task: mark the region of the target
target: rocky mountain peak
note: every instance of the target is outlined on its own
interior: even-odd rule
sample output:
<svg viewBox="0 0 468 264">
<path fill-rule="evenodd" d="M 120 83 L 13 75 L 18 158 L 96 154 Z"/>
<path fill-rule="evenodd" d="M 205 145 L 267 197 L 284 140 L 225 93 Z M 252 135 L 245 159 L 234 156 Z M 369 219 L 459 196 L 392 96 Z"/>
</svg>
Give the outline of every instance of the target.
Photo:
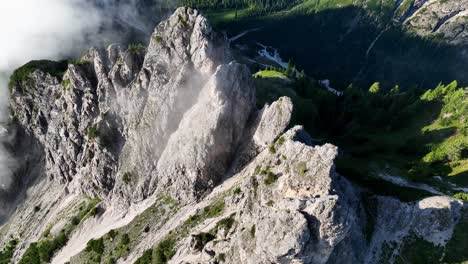
<svg viewBox="0 0 468 264">
<path fill-rule="evenodd" d="M 253 107 L 254 93 L 248 70 L 232 63 L 218 69 L 219 64 L 229 62 L 229 52 L 223 37 L 213 32 L 206 20 L 198 11 L 187 8 L 179 8 L 169 19 L 159 24 L 152 36 L 149 46 L 131 45 L 126 50 L 120 45 L 112 45 L 105 51 L 92 49 L 80 60 L 70 64 L 62 79 L 52 76 L 46 72 L 36 71 L 32 74 L 30 83 L 24 82 L 13 90 L 12 112 L 18 120 L 45 148 L 49 176 L 61 182 L 74 182 L 72 186 L 85 190 L 98 190 L 106 193 L 121 183 L 113 174 L 122 169 L 127 170 L 121 174 L 132 175 L 131 184 L 146 185 L 153 181 L 147 174 L 154 174 L 158 160 L 164 152 L 167 142 L 177 130 L 186 112 L 196 107 L 200 92 L 214 93 L 212 99 L 219 97 L 221 106 L 227 97 L 236 95 L 227 89 L 239 89 L 238 99 L 247 101 L 244 113 L 232 113 L 241 124 L 236 124 L 234 133 L 239 137 Z M 139 196 L 146 196 L 150 190 L 142 190 Z M 220 85 L 226 81 L 222 78 L 231 78 L 225 87 Z M 237 82 L 234 88 L 230 84 L 231 80 Z M 245 91 L 249 98 L 242 98 Z M 135 166 L 125 168 L 127 163 Z M 240 76 L 235 81 L 231 76 Z M 133 159 L 139 160 L 134 164 Z"/>
</svg>

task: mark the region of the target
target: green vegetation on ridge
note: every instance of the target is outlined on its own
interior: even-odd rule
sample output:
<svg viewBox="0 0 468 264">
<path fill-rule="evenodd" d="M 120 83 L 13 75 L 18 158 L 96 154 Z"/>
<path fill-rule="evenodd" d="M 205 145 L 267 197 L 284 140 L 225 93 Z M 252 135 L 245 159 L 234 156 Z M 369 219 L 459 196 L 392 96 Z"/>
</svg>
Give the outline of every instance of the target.
<svg viewBox="0 0 468 264">
<path fill-rule="evenodd" d="M 351 86 L 346 89 L 343 96 L 338 96 L 318 86 L 314 80 L 295 74 L 287 75 L 292 81 L 287 83 L 278 78 L 266 76 L 256 78 L 258 106 L 271 102 L 284 95 L 292 97 L 295 107 L 293 124 L 302 124 L 315 138 L 334 143 L 340 147 L 342 151 L 337 162 L 337 168 L 342 174 L 361 181 L 367 176 L 384 171 L 390 168 L 387 172 L 418 181 L 433 181 L 432 176 L 440 176 L 462 186 L 468 186 L 467 164 L 468 160 L 467 152 L 468 148 L 467 119 L 468 110 L 467 89 L 458 87 L 456 81 L 446 85 L 439 84 L 436 88 L 426 91 L 416 88 L 403 92 L 397 86 L 387 91 L 382 90 L 377 82 L 367 90 Z M 379 189 L 389 189 L 384 187 L 373 186 Z M 420 198 L 423 194 L 419 194 L 414 198 Z M 405 192 L 400 190 L 400 195 Z"/>
<path fill-rule="evenodd" d="M 14 71 L 10 78 L 9 85 L 10 91 L 16 86 L 23 83 L 22 87 L 24 90 L 24 83 L 30 81 L 31 75 L 34 71 L 39 70 L 49 74 L 60 79 L 61 80 L 68 66 L 68 61 L 58 61 L 60 62 L 45 60 L 41 60 L 37 61 L 32 61 L 20 67 Z"/>
<path fill-rule="evenodd" d="M 182 224 L 174 230 L 170 231 L 155 247 L 144 252 L 144 253 L 134 264 L 162 264 L 166 263 L 173 257 L 176 252 L 176 246 L 177 242 L 183 238 L 188 236 L 191 229 L 203 221 L 209 218 L 213 218 L 218 216 L 222 214 L 224 210 L 225 205 L 223 197 L 220 197 L 211 204 L 190 217 Z"/>
<path fill-rule="evenodd" d="M 150 232 L 161 228 L 179 209 L 177 202 L 168 196 L 162 195 L 156 199 L 155 203 L 133 219 L 129 224 L 120 228 L 111 230 L 103 236 L 89 241 L 85 250 L 71 259 L 71 263 L 80 263 L 99 264 L 97 263 L 111 264 L 116 263 L 123 258 L 126 258 L 144 238 Z"/>
<path fill-rule="evenodd" d="M 11 239 L 5 246 L 1 252 L 0 250 L 0 264 L 7 264 L 11 263 L 11 258 L 12 258 L 18 242 L 16 239 Z"/>
</svg>

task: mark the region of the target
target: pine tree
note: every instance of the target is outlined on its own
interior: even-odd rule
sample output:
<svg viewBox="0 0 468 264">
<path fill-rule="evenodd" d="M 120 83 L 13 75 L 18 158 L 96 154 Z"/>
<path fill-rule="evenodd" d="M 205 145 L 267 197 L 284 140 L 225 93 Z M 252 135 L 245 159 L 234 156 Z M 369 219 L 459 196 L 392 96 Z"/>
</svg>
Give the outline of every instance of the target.
<svg viewBox="0 0 468 264">
<path fill-rule="evenodd" d="M 376 82 L 369 88 L 369 92 L 373 94 L 379 94 L 381 92 L 380 83 L 378 82 Z"/>
</svg>

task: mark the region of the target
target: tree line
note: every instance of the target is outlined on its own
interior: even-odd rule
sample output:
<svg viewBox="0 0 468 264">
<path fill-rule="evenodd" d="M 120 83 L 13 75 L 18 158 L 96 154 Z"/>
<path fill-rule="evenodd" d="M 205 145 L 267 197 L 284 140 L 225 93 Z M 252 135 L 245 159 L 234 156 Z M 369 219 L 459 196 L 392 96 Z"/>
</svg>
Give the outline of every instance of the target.
<svg viewBox="0 0 468 264">
<path fill-rule="evenodd" d="M 181 0 L 182 4 L 185 5 L 201 9 L 215 10 L 222 9 L 239 9 L 248 8 L 252 10 L 257 12 L 262 11 L 266 12 L 278 10 L 283 9 L 298 3 L 302 0 Z"/>
</svg>

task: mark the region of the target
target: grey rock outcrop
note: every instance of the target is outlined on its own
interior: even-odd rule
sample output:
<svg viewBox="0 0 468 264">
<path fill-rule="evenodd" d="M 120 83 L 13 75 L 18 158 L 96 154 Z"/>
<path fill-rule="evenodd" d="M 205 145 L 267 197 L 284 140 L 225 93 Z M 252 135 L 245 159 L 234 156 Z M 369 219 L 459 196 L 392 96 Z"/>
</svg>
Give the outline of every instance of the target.
<svg viewBox="0 0 468 264">
<path fill-rule="evenodd" d="M 291 118 L 293 109 L 293 105 L 290 98 L 286 97 L 282 97 L 277 101 L 271 104 L 271 106 L 265 106 L 262 110 L 261 114 L 260 121 L 253 136 L 254 141 L 257 146 L 265 148 L 269 144 L 275 140 L 284 130 L 289 123 Z"/>
<path fill-rule="evenodd" d="M 385 262 L 394 263 L 398 258 L 405 257 L 402 249 L 409 244 L 409 248 L 416 247 L 407 241 L 418 239 L 432 245 L 435 251 L 439 250 L 448 254 L 452 253 L 453 248 L 442 250 L 457 235 L 465 236 L 461 234 L 455 234 L 457 225 L 466 225 L 467 215 L 467 205 L 461 201 L 448 197 L 431 197 L 417 202 L 404 204 L 395 199 L 379 197 L 377 198 L 378 208 L 375 212 L 376 216 L 375 229 L 369 244 L 369 250 L 367 256 L 366 263 L 375 263 L 382 262 L 385 258 Z M 443 253 L 439 258 L 443 259 Z"/>
<path fill-rule="evenodd" d="M 197 102 L 183 117 L 176 132 L 171 135 L 166 148 L 159 159 L 157 168 L 164 182 L 162 186 L 171 186 L 181 190 L 208 190 L 217 184 L 228 168 L 240 143 L 249 117 L 255 105 L 255 93 L 250 72 L 247 67 L 234 63 L 220 66 L 212 77 L 201 91 Z M 178 172 L 181 177 L 173 178 L 174 172 Z"/>
<path fill-rule="evenodd" d="M 177 247 L 177 252 L 169 263 L 216 263 L 221 259 L 228 263 L 394 263 L 400 258 L 412 260 L 405 249 L 417 248 L 414 240 L 422 241 L 440 252 L 441 260 L 444 253 L 454 249 L 447 245 L 457 236 L 464 236 L 459 233 L 468 220 L 468 206 L 459 200 L 447 197 L 432 197 L 417 202 L 403 203 L 393 198 L 373 196 L 365 198 L 362 191 L 334 171 L 334 160 L 337 154 L 337 147 L 328 144 L 321 146 L 311 147 L 296 139 L 305 132 L 298 126 L 283 134 L 284 143 L 275 143 L 275 153 L 265 149 L 242 171 L 232 178 L 239 184 L 230 185 L 230 189 L 219 187 L 226 190 L 224 195 L 218 195 L 226 204 L 222 215 L 204 221 L 192 229 L 190 235 L 180 241 Z"/>
<path fill-rule="evenodd" d="M 152 193 L 156 187 L 158 181 L 166 182 L 170 181 L 163 175 L 171 175 L 167 170 L 160 174 L 157 172 L 158 161 L 164 153 L 172 134 L 184 127 L 179 127 L 184 118 L 184 114 L 196 106 L 199 95 L 205 85 L 220 64 L 228 62 L 230 57 L 228 48 L 223 38 L 215 33 L 208 24 L 205 18 L 196 11 L 180 8 L 167 21 L 163 22 L 155 29 L 140 73 L 137 81 L 133 83 L 129 92 L 118 93 L 117 98 L 124 98 L 121 104 L 123 109 L 128 108 L 122 114 L 125 124 L 127 142 L 124 147 L 121 156 L 121 168 L 130 172 L 136 178 L 131 181 L 141 191 L 133 194 L 135 199 L 143 199 Z M 245 76 L 246 72 L 243 68 L 227 66 L 233 75 Z M 250 83 L 242 83 L 240 78 L 237 85 L 246 86 L 241 88 L 246 90 L 253 89 Z M 219 75 L 212 78 L 212 82 L 221 82 L 217 78 L 228 77 Z M 182 124 L 191 130 L 196 128 L 189 128 L 190 124 Z M 196 167 L 186 169 L 196 171 Z"/>
<path fill-rule="evenodd" d="M 419 1 L 417 0 L 408 5 L 407 1 L 397 1 L 401 5 L 396 8 L 399 19 L 407 29 L 421 36 L 428 36 L 454 44 L 462 44 L 464 45 L 468 43 L 468 32 L 466 28 L 466 20 L 468 13 L 467 9 L 468 5 L 468 1 L 462 0 L 436 0 L 432 1 L 424 0 Z"/>
<path fill-rule="evenodd" d="M 231 229 L 217 229 L 215 238 L 201 250 L 193 247 L 196 236 L 188 237 L 170 263 L 214 263 L 216 256 L 222 255 L 228 263 L 326 263 L 336 246 L 356 228 L 356 205 L 358 201 L 356 194 L 345 196 L 346 183 L 342 186 L 339 177 L 334 170 L 334 159 L 337 154 L 337 147 L 330 145 L 311 147 L 288 138 L 282 143 L 275 143 L 276 151 L 273 155 L 268 148 L 261 153 L 237 176 L 241 178 L 236 194 L 225 199 L 227 209 L 224 217 L 230 217 L 234 223 Z M 214 229 L 213 221 L 205 225 L 194 228 L 194 233 L 207 232 Z M 213 251 L 217 254 L 206 254 Z"/>
<path fill-rule="evenodd" d="M 96 78 L 89 62 L 82 65 L 70 65 L 68 70 L 64 77 L 66 81 L 60 83 L 57 78 L 40 71 L 36 71 L 32 74 L 29 85 L 23 84 L 21 90 L 16 90 L 12 97 L 11 108 L 14 116 L 18 123 L 44 147 L 47 174 L 49 178 L 62 183 L 70 182 L 79 175 L 89 175 L 90 186 L 84 186 L 83 190 L 107 191 L 113 186 L 113 180 L 110 175 L 116 168 L 115 158 L 104 148 L 97 144 L 92 131 L 97 125 L 99 110 L 97 102 L 100 97 L 95 85 Z"/>
</svg>

